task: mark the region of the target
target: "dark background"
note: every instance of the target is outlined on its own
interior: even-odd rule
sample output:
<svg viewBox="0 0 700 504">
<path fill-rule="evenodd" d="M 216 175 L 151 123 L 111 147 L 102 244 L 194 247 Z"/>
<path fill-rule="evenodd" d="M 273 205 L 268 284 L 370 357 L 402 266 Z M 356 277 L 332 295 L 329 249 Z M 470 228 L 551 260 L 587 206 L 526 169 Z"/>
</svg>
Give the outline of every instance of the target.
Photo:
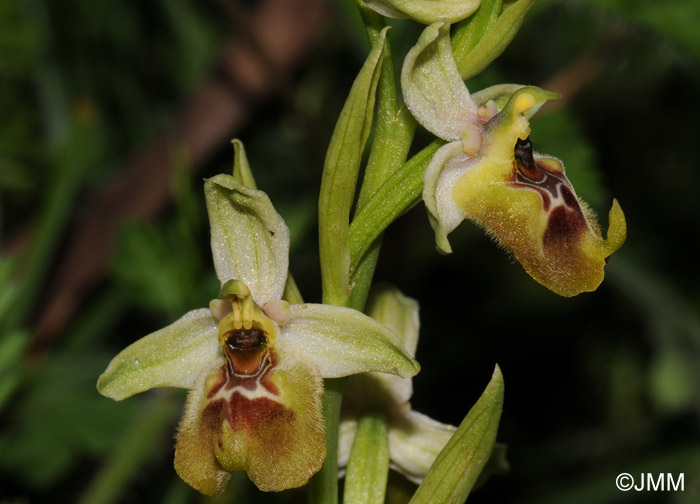
<svg viewBox="0 0 700 504">
<path fill-rule="evenodd" d="M 180 391 L 153 391 L 117 404 L 96 394 L 94 382 L 114 354 L 131 342 L 209 301 L 218 291 L 210 256 L 201 178 L 232 169 L 231 137 L 242 138 L 260 188 L 267 191 L 292 231 L 291 269 L 307 301 L 320 301 L 316 221 L 316 202 L 323 159 L 333 125 L 369 47 L 351 1 L 295 0 L 227 1 L 8 0 L 0 4 L 0 360 L 0 502 L 196 502 L 203 500 L 179 480 L 172 469 L 172 437 L 185 395 Z M 422 330 L 417 356 L 424 369 L 414 380 L 413 408 L 443 422 L 458 424 L 484 388 L 497 362 L 503 371 L 507 392 L 498 440 L 508 445 L 509 474 L 494 476 L 469 498 L 473 503 L 688 503 L 700 501 L 700 316 L 698 115 L 700 111 L 700 4 L 696 1 L 539 1 L 509 49 L 486 72 L 467 83 L 471 91 L 500 82 L 531 84 L 562 93 L 563 99 L 542 109 L 532 122 L 535 150 L 562 158 L 578 194 L 592 206 L 605 230 L 612 197 L 618 198 L 628 220 L 628 242 L 609 261 L 605 283 L 595 292 L 564 300 L 541 287 L 477 228 L 465 222 L 451 236 L 453 255 L 437 255 L 423 205 L 419 205 L 387 230 L 376 276 L 420 301 Z M 685 493 L 623 493 L 614 488 L 616 474 L 685 473 Z M 298 491 L 264 496 L 237 474 L 223 498 L 225 502 L 304 500 Z M 412 22 L 396 22 L 390 36 L 399 63 L 422 29 Z M 416 149 L 431 139 L 419 130 Z"/>
</svg>

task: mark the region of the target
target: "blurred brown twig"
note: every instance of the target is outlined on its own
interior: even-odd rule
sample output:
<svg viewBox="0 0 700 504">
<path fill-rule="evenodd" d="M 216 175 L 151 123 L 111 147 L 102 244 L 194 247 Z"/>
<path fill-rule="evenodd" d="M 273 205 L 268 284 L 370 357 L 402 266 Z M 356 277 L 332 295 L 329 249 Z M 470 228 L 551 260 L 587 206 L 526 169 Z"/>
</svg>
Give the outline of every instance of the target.
<svg viewBox="0 0 700 504">
<path fill-rule="evenodd" d="M 214 72 L 200 85 L 170 128 L 155 141 L 123 166 L 114 177 L 105 181 L 101 189 L 76 212 L 71 225 L 67 245 L 50 277 L 37 324 L 33 352 L 40 353 L 57 337 L 79 307 L 83 299 L 104 276 L 120 223 L 126 218 L 154 219 L 169 201 L 171 170 L 170 155 L 172 146 L 184 147 L 195 170 L 200 168 L 215 150 L 239 131 L 246 122 L 255 102 L 277 91 L 283 79 L 312 47 L 327 18 L 327 5 L 321 0 L 264 0 L 249 15 L 236 10 L 236 15 L 245 17 L 234 24 L 249 27 L 226 43 Z M 7 248 L 15 251 L 31 246 L 31 233 L 24 229 Z"/>
</svg>

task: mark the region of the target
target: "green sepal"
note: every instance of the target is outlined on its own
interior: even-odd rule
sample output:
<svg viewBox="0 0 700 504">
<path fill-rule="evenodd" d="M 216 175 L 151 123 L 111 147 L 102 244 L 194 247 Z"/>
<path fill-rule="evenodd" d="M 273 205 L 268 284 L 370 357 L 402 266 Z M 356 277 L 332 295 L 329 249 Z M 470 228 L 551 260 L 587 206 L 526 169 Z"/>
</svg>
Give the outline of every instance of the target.
<svg viewBox="0 0 700 504">
<path fill-rule="evenodd" d="M 234 148 L 234 164 L 233 175 L 236 180 L 243 185 L 253 189 L 257 189 L 257 186 L 247 158 L 245 149 L 242 141 L 238 139 L 235 139 L 231 142 Z"/>
<path fill-rule="evenodd" d="M 211 247 L 217 276 L 223 285 L 228 281 L 234 279 L 241 281 L 249 288 L 256 303 L 261 306 L 271 299 L 281 299 L 288 272 L 289 230 L 264 192 L 246 187 L 229 175 L 218 175 L 205 181 L 205 194 L 211 229 Z"/>
<path fill-rule="evenodd" d="M 416 375 L 420 369 L 418 362 L 403 348 L 400 338 L 380 323 L 354 309 L 320 304 L 290 305 L 291 315 L 289 321 L 282 326 L 278 345 L 283 345 L 291 352 L 302 352 L 305 358 L 314 361 L 323 378 L 336 378 L 354 374 L 374 371 L 395 374 L 405 378 Z"/>
<path fill-rule="evenodd" d="M 347 466 L 343 502 L 348 503 L 384 504 L 389 470 L 389 448 L 387 420 L 383 415 L 367 413 L 357 420 L 357 427 Z"/>
<path fill-rule="evenodd" d="M 453 31 L 452 40 L 452 48 L 456 58 L 458 54 L 465 54 L 472 50 L 483 36 L 497 21 L 502 9 L 503 4 L 503 0 L 482 0 L 478 10 L 476 11 L 475 15 L 456 24 Z"/>
<path fill-rule="evenodd" d="M 446 20 L 451 23 L 457 22 L 466 18 L 476 11 L 480 4 L 480 0 L 365 0 L 366 4 L 375 11 L 387 17 L 394 18 L 409 18 L 420 23 L 427 24 L 442 20 Z"/>
<path fill-rule="evenodd" d="M 118 354 L 110 363 L 98 380 L 97 389 L 103 395 L 118 401 L 155 387 L 168 387 L 191 388 L 200 373 L 214 362 L 217 358 L 221 358 L 217 336 L 218 322 L 208 309 L 197 309 L 189 312 L 172 324 L 138 340 Z"/>
<path fill-rule="evenodd" d="M 438 456 L 411 500 L 411 504 L 461 503 L 465 501 L 490 457 L 493 450 L 503 405 L 504 387 L 502 373 L 497 365 L 491 380 L 480 398 L 467 415 L 445 447 Z"/>
<path fill-rule="evenodd" d="M 352 87 L 332 135 L 325 160 L 319 200 L 319 243 L 324 299 L 325 303 L 343 305 L 349 294 L 349 277 L 350 257 L 348 247 L 349 220 L 361 161 L 367 139 L 370 132 L 374 107 L 376 90 L 381 68 L 381 57 L 388 28 L 384 28 L 380 34 Z"/>
<path fill-rule="evenodd" d="M 474 17 L 475 26 L 471 28 L 467 26 L 459 28 L 453 41 L 453 50 L 456 63 L 461 77 L 465 80 L 479 74 L 499 56 L 503 53 L 515 36 L 523 23 L 525 17 L 534 4 L 536 0 L 524 0 L 506 1 L 497 19 L 493 22 L 493 16 L 499 0 L 484 1 L 485 9 L 484 18 L 477 21 L 478 15 Z M 481 32 L 478 42 L 474 43 L 474 37 Z"/>
</svg>

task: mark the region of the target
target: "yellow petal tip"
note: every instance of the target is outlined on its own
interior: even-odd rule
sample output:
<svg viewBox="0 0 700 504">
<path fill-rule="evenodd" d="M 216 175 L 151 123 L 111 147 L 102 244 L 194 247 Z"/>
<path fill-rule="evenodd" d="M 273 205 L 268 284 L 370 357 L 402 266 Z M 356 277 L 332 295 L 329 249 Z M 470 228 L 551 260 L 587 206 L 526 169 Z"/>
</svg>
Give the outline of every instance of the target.
<svg viewBox="0 0 700 504">
<path fill-rule="evenodd" d="M 609 226 L 607 234 L 606 245 L 608 255 L 610 255 L 618 250 L 626 240 L 627 229 L 625 216 L 616 198 L 615 200 L 614 198 L 612 206 L 609 212 Z"/>
</svg>

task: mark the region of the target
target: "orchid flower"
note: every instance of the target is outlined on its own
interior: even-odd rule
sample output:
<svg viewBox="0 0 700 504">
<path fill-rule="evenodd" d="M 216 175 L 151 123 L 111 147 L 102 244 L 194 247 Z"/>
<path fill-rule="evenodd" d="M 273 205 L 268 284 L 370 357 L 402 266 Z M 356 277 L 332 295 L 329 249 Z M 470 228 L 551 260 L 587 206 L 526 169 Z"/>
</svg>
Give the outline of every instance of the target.
<svg viewBox="0 0 700 504">
<path fill-rule="evenodd" d="M 451 23 L 455 23 L 468 17 L 479 8 L 481 0 L 365 0 L 367 6 L 384 16 L 397 19 L 410 18 L 421 23 L 427 24 L 442 20 L 446 20 Z"/>
<path fill-rule="evenodd" d="M 177 435 L 174 466 L 182 479 L 200 492 L 214 496 L 223 492 L 232 471 L 243 470 L 261 490 L 276 491 L 301 486 L 320 468 L 325 458 L 325 438 L 321 408 L 322 379 L 372 371 L 395 373 L 406 378 L 415 374 L 420 366 L 403 348 L 400 339 L 384 326 L 356 310 L 320 304 L 290 304 L 282 299 L 288 274 L 289 231 L 264 192 L 243 185 L 230 175 L 219 175 L 205 181 L 205 193 L 211 228 L 211 244 L 216 272 L 222 285 L 219 296 L 206 308 L 191 311 L 176 322 L 133 343 L 114 358 L 98 382 L 99 392 L 118 401 L 154 387 L 182 387 L 190 390 Z"/>
<path fill-rule="evenodd" d="M 543 103 L 558 95 L 530 86 L 503 85 L 490 87 L 471 96 L 458 72 L 452 53 L 448 23 L 439 22 L 428 26 L 405 59 L 401 79 L 405 102 L 417 121 L 436 136 L 448 142 L 436 152 L 425 172 L 423 197 L 436 237 L 438 249 L 446 254 L 452 251 L 446 236 L 467 217 L 480 226 L 499 243 L 510 249 L 529 275 L 559 295 L 570 296 L 596 289 L 603 280 L 605 260 L 622 245 L 626 236 L 625 217 L 616 199 L 610 211 L 607 239 L 603 239 L 595 218 L 584 202 L 578 199 L 559 159 L 534 153 L 530 138 L 529 119 Z"/>
<path fill-rule="evenodd" d="M 363 411 L 379 411 L 384 413 L 388 421 L 389 456 L 392 468 L 416 483 L 420 483 L 437 456 L 447 443 L 457 428 L 438 422 L 418 412 L 412 410 L 409 401 L 413 392 L 411 379 L 392 376 L 380 373 L 367 373 L 350 377 L 347 381 L 344 397 L 344 415 L 340 425 L 339 448 L 339 467 L 346 467 L 357 428 L 356 416 Z M 385 288 L 374 292 L 368 302 L 367 313 L 400 337 L 404 346 L 411 356 L 415 355 L 419 330 L 418 303 L 394 288 Z"/>
</svg>

